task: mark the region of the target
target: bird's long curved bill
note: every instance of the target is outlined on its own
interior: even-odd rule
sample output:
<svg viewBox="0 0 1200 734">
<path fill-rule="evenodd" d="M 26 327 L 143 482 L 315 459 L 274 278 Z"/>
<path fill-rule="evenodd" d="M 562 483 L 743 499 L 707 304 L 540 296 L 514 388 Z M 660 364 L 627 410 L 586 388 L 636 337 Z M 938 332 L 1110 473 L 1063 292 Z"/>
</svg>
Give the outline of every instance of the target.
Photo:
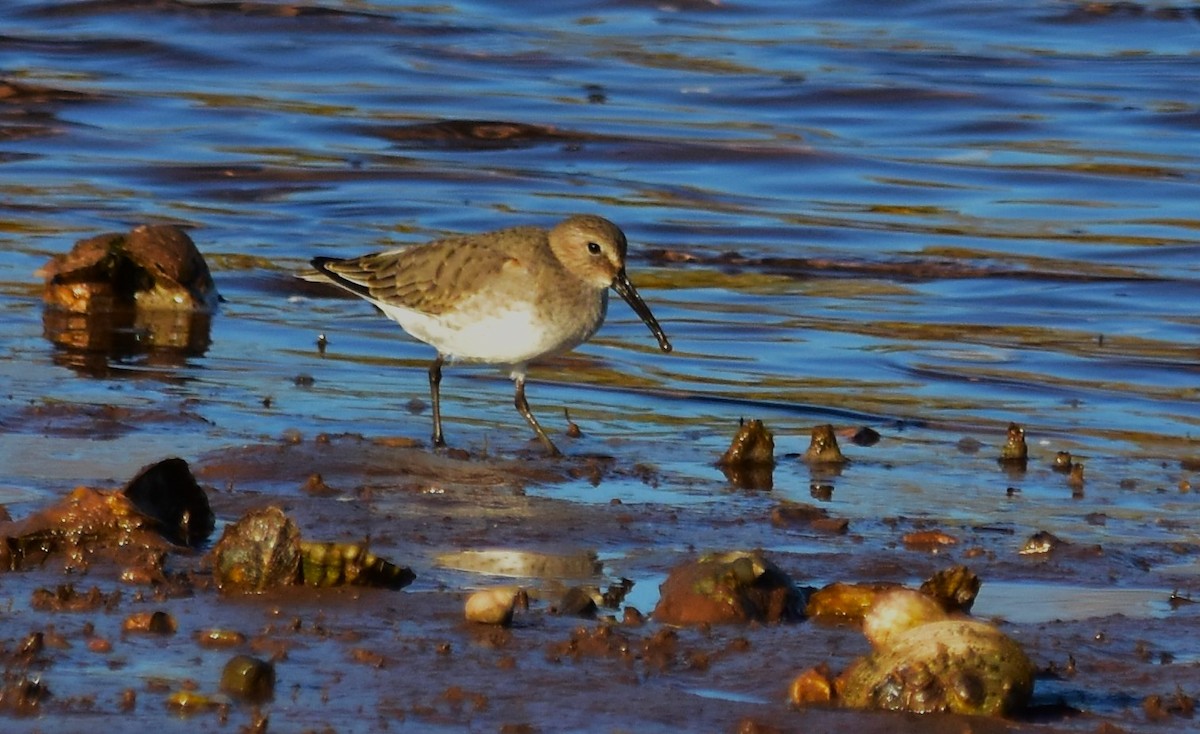
<svg viewBox="0 0 1200 734">
<path fill-rule="evenodd" d="M 660 348 L 664 352 L 672 352 L 672 347 L 667 337 L 649 308 L 644 302 L 622 269 L 614 281 L 612 287 L 634 311 L 648 327 L 656 338 Z"/>
</svg>

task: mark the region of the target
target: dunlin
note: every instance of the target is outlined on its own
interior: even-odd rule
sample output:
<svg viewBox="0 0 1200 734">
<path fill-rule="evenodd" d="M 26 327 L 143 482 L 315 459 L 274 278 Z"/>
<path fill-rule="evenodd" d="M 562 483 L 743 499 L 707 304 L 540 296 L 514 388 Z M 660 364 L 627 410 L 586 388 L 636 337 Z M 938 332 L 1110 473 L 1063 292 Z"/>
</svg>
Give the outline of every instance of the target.
<svg viewBox="0 0 1200 734">
<path fill-rule="evenodd" d="M 515 382 L 515 406 L 549 452 L 558 456 L 559 451 L 530 411 L 525 395 L 526 369 L 531 361 L 567 352 L 590 338 L 600 328 L 607 311 L 609 287 L 627 302 L 654 334 L 663 352 L 672 351 L 666 335 L 626 275 L 627 240 L 622 231 L 610 221 L 593 215 L 574 215 L 548 230 L 534 227 L 516 227 L 475 235 L 446 238 L 419 245 L 348 259 L 320 257 L 311 260 L 315 270 L 300 274 L 303 279 L 330 282 L 371 302 L 412 336 L 434 347 L 438 353 L 428 370 L 433 410 L 433 443 L 444 446 L 440 408 L 441 367 L 447 360 L 506 366 Z"/>
</svg>

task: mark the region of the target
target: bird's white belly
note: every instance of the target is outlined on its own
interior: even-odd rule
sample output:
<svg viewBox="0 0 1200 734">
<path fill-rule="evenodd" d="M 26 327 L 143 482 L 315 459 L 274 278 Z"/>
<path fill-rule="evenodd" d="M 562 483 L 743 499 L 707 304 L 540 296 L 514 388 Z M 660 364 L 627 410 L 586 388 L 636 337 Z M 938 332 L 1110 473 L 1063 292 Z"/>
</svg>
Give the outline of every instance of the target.
<svg viewBox="0 0 1200 734">
<path fill-rule="evenodd" d="M 555 323 L 544 319 L 532 305 L 519 303 L 497 308 L 477 309 L 466 308 L 442 315 L 434 316 L 392 306 L 381 306 L 382 310 L 412 336 L 436 348 L 439 353 L 452 360 L 480 362 L 507 365 L 520 365 L 541 357 L 568 351 L 589 338 L 599 326 L 602 319 L 569 319 L 570 323 Z"/>
</svg>

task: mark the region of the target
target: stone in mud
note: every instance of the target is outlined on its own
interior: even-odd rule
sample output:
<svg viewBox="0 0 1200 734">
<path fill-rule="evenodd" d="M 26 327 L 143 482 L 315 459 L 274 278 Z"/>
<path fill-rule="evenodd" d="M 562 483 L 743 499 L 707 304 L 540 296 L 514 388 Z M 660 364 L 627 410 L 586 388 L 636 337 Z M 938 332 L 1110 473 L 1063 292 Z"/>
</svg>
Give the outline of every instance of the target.
<svg viewBox="0 0 1200 734">
<path fill-rule="evenodd" d="M 218 697 L 204 694 L 197 691 L 184 689 L 171 693 L 166 700 L 167 707 L 185 716 L 205 711 L 222 711 L 229 708 L 229 700 L 223 696 Z"/>
<path fill-rule="evenodd" d="M 860 623 L 880 598 L 900 590 L 908 590 L 899 584 L 887 582 L 877 583 L 853 583 L 834 582 L 812 593 L 809 597 L 805 612 L 806 616 L 816 621 L 839 623 Z M 956 565 L 938 572 L 920 586 L 920 592 L 931 599 L 943 610 L 949 612 L 965 612 L 970 609 L 980 588 L 980 579 L 966 567 Z"/>
<path fill-rule="evenodd" d="M 136 612 L 126 617 L 122 625 L 123 632 L 168 635 L 174 634 L 178 628 L 176 620 L 168 613 L 160 610 L 152 612 Z"/>
<path fill-rule="evenodd" d="M 937 530 L 920 530 L 907 533 L 902 536 L 901 541 L 907 549 L 917 551 L 937 552 L 946 547 L 955 545 L 959 542 L 957 538 L 943 531 Z"/>
<path fill-rule="evenodd" d="M 832 425 L 826 424 L 814 427 L 811 432 L 810 445 L 803 455 L 803 459 L 807 464 L 828 465 L 841 465 L 847 463 L 847 460 L 839 448 L 835 433 Z"/>
<path fill-rule="evenodd" d="M 145 468 L 119 492 L 82 487 L 77 488 L 56 505 L 33 514 L 18 522 L 0 522 L 0 569 L 15 570 L 42 563 L 52 556 L 62 556 L 70 568 L 83 569 L 95 553 L 102 551 L 117 562 L 127 565 L 121 577 L 136 583 L 148 583 L 163 579 L 163 560 L 175 545 L 196 545 L 211 533 L 214 519 L 203 489 L 199 487 L 182 459 L 168 459 Z"/>
<path fill-rule="evenodd" d="M 179 458 L 170 458 L 143 468 L 124 488 L 123 492 L 141 512 L 154 519 L 164 536 L 175 543 L 194 547 L 209 537 L 214 527 L 215 519 L 204 490 L 199 486 L 185 461 Z"/>
<path fill-rule="evenodd" d="M 822 663 L 803 672 L 796 677 L 789 686 L 788 696 L 790 704 L 794 706 L 804 706 L 816 704 L 827 704 L 833 700 L 835 693 L 835 677 L 827 663 Z"/>
<path fill-rule="evenodd" d="M 495 587 L 474 592 L 468 598 L 465 604 L 464 613 L 467 621 L 481 624 L 509 626 L 518 607 L 528 609 L 528 595 L 524 590 L 516 587 Z"/>
<path fill-rule="evenodd" d="M 773 485 L 774 455 L 774 442 L 772 434 L 765 427 L 761 420 L 746 421 L 743 419 L 729 447 L 717 463 L 732 484 L 744 489 L 771 489 Z"/>
<path fill-rule="evenodd" d="M 51 695 L 47 686 L 39 680 L 39 676 L 33 675 L 28 676 L 12 673 L 4 676 L 0 684 L 0 712 L 21 717 L 34 717 L 41 713 L 44 708 L 40 705 Z"/>
<path fill-rule="evenodd" d="M 682 625 L 717 623 L 775 622 L 800 618 L 801 601 L 799 593 L 788 576 L 758 551 L 711 554 L 675 567 L 660 588 L 660 599 L 652 615 L 659 622 Z"/>
<path fill-rule="evenodd" d="M 410 568 L 398 566 L 369 552 L 363 545 L 350 543 L 302 541 L 298 527 L 280 508 L 271 506 L 250 512 L 227 528 L 211 553 L 217 584 L 223 590 L 258 592 L 275 587 L 299 584 L 316 587 L 351 585 L 398 589 L 405 587 L 416 578 Z"/>
<path fill-rule="evenodd" d="M 236 697 L 249 701 L 257 702 L 269 700 L 273 695 L 275 684 L 275 669 L 273 663 L 246 655 L 237 655 L 230 659 L 223 668 L 220 683 L 221 690 Z"/>
<path fill-rule="evenodd" d="M 250 512 L 227 528 L 211 553 L 217 583 L 220 589 L 247 592 L 260 592 L 273 587 L 298 583 L 301 577 L 301 544 L 299 528 L 277 507 L 272 506 Z"/>
<path fill-rule="evenodd" d="M 776 527 L 801 528 L 824 534 L 845 534 L 848 530 L 849 520 L 844 518 L 831 517 L 826 509 L 807 504 L 789 501 L 785 501 L 771 510 L 770 518 L 772 525 Z"/>
<path fill-rule="evenodd" d="M 1052 553 L 1054 551 L 1067 545 L 1067 542 L 1052 533 L 1048 531 L 1037 531 L 1025 540 L 1018 552 L 1021 555 L 1043 555 Z"/>
<path fill-rule="evenodd" d="M 902 597 L 883 596 L 869 614 L 864 626 L 877 629 L 873 652 L 855 662 L 836 682 L 839 698 L 846 706 L 926 713 L 948 713 L 1001 716 L 1016 713 L 1027 705 L 1033 690 L 1033 666 L 1020 646 L 990 623 L 939 613 L 921 599 L 914 614 L 896 613 L 896 608 L 922 596 L 905 590 Z M 892 624 L 893 630 L 877 633 Z M 892 622 L 875 616 L 891 617 Z"/>
<path fill-rule="evenodd" d="M 571 586 L 564 591 L 557 606 L 557 613 L 563 616 L 594 618 L 598 610 L 598 606 L 595 599 L 589 590 L 581 586 Z"/>
<path fill-rule="evenodd" d="M 64 558 L 70 568 L 84 569 L 94 552 L 103 551 L 116 556 L 117 560 L 151 566 L 150 571 L 160 570 L 162 558 L 171 546 L 162 536 L 157 522 L 140 511 L 129 498 L 119 492 L 79 487 L 57 504 L 18 521 L 0 522 L 0 570 L 16 570 L 40 564 L 55 556 Z"/>
<path fill-rule="evenodd" d="M 956 565 L 937 572 L 921 585 L 920 591 L 938 601 L 942 608 L 948 612 L 959 612 L 966 613 L 970 611 L 981 587 L 981 579 L 966 566 Z"/>
</svg>

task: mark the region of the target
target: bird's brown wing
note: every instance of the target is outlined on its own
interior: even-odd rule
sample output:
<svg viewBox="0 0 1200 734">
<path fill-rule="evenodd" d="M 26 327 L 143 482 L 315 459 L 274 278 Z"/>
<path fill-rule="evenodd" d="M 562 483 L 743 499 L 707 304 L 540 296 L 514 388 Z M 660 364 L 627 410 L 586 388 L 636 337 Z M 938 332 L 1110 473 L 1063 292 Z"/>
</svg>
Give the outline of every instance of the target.
<svg viewBox="0 0 1200 734">
<path fill-rule="evenodd" d="M 398 250 L 371 254 L 352 259 L 316 258 L 312 261 L 313 266 L 335 284 L 373 302 L 400 306 L 431 315 L 442 314 L 458 303 L 477 293 L 502 269 L 521 265 L 515 258 L 473 238 L 452 238 Z"/>
</svg>

